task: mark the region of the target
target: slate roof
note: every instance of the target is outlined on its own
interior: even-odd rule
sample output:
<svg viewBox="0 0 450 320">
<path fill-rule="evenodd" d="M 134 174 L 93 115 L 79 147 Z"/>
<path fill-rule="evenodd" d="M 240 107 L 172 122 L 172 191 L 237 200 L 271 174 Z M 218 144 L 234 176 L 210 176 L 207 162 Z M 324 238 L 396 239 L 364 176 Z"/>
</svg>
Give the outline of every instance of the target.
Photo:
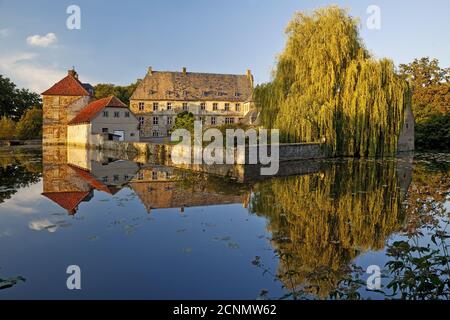
<svg viewBox="0 0 450 320">
<path fill-rule="evenodd" d="M 152 71 L 150 68 L 149 71 L 143 80 L 138 85 L 131 98 L 133 100 L 194 101 L 220 101 L 243 102 L 251 101 L 253 89 L 253 77 L 249 70 L 246 75 L 218 74 L 206 73 L 180 72 Z"/>
</svg>

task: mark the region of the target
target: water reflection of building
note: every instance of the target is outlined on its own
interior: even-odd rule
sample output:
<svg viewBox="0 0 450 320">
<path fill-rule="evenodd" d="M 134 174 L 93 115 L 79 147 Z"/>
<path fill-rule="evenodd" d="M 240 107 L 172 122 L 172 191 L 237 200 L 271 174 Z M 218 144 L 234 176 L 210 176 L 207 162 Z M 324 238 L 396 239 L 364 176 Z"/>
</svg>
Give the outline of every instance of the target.
<svg viewBox="0 0 450 320">
<path fill-rule="evenodd" d="M 194 174 L 189 174 L 185 171 L 160 165 L 144 165 L 126 160 L 118 160 L 97 150 L 46 146 L 43 153 L 43 195 L 65 209 L 72 215 L 76 213 L 80 204 L 92 200 L 94 190 L 114 195 L 124 187 L 128 187 L 133 190 L 149 213 L 151 209 L 162 208 L 179 208 L 216 205 L 223 204 L 247 204 L 247 193 L 236 190 L 226 193 L 218 188 L 214 188 L 214 184 L 208 184 L 204 175 L 198 176 Z"/>
<path fill-rule="evenodd" d="M 43 195 L 65 209 L 72 215 L 76 213 L 80 204 L 91 200 L 93 196 L 93 191 L 96 190 L 113 195 L 119 191 L 135 176 L 139 169 L 138 164 L 130 161 L 116 161 L 112 159 L 102 159 L 102 161 L 98 161 L 89 150 L 79 149 L 69 149 L 58 147 L 45 147 L 43 153 Z"/>
<path fill-rule="evenodd" d="M 136 177 L 130 182 L 129 186 L 136 194 L 149 212 L 153 209 L 168 208 L 179 208 L 183 211 L 185 207 L 193 207 L 229 204 L 246 204 L 247 195 L 239 192 L 225 194 L 217 190 L 214 190 L 207 186 L 206 187 L 201 178 L 197 179 L 195 183 L 191 183 L 185 172 L 168 167 L 158 166 L 149 167 L 141 169 Z"/>
</svg>

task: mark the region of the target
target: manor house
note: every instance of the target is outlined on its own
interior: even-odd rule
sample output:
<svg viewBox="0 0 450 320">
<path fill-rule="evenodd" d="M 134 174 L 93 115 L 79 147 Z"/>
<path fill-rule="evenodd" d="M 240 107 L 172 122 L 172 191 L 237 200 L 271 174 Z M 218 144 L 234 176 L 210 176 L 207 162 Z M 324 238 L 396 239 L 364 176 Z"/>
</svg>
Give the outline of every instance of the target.
<svg viewBox="0 0 450 320">
<path fill-rule="evenodd" d="M 246 74 L 241 75 L 202 73 L 188 72 L 186 68 L 179 72 L 154 71 L 150 66 L 144 79 L 140 81 L 130 100 L 130 109 L 138 117 L 140 125 L 140 136 L 145 138 L 156 137 L 166 137 L 174 124 L 177 114 L 184 111 L 192 113 L 196 120 L 201 120 L 205 126 L 217 126 L 227 124 L 236 124 L 240 123 L 253 124 L 257 119 L 257 114 L 254 109 L 253 98 L 254 79 L 249 69 Z"/>
</svg>

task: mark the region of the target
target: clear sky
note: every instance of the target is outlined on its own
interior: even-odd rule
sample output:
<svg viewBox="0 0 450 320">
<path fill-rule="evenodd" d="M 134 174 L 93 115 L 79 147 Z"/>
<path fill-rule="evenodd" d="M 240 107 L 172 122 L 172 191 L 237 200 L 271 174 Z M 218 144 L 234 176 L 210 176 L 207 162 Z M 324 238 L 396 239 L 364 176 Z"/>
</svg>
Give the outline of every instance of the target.
<svg viewBox="0 0 450 320">
<path fill-rule="evenodd" d="M 40 91 L 65 75 L 67 69 L 75 66 L 80 75 L 81 80 L 93 83 L 104 82 L 119 84 L 128 84 L 145 75 L 148 66 L 152 66 L 154 70 L 179 70 L 187 66 L 188 71 L 243 74 L 251 68 L 257 83 L 268 81 L 277 55 L 283 48 L 285 41 L 284 30 L 295 11 L 308 10 L 330 4 L 338 4 L 349 9 L 352 15 L 361 18 L 361 34 L 369 50 L 377 57 L 389 57 L 397 64 L 409 62 L 418 57 L 429 56 L 439 58 L 443 67 L 450 67 L 450 1 L 446 0 L 367 0 L 329 1 L 279 0 L 131 0 L 124 1 L 116 0 L 36 0 L 32 1 L 14 0 L 0 0 L 0 73 L 10 78 L 20 86 Z M 69 30 L 66 26 L 67 6 L 77 4 L 81 9 L 81 30 Z M 381 8 L 381 30 L 370 30 L 366 27 L 367 9 L 372 4 Z"/>
</svg>

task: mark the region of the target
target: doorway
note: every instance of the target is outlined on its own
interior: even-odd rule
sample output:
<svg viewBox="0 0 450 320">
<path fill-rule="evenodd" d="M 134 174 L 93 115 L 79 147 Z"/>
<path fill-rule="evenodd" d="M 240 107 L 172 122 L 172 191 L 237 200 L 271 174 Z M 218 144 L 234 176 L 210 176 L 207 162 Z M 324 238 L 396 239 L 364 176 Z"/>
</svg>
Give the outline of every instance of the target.
<svg viewBox="0 0 450 320">
<path fill-rule="evenodd" d="M 123 130 L 115 130 L 114 133 L 114 135 L 118 137 L 118 141 L 119 141 L 123 142 L 125 137 L 125 134 Z"/>
</svg>

